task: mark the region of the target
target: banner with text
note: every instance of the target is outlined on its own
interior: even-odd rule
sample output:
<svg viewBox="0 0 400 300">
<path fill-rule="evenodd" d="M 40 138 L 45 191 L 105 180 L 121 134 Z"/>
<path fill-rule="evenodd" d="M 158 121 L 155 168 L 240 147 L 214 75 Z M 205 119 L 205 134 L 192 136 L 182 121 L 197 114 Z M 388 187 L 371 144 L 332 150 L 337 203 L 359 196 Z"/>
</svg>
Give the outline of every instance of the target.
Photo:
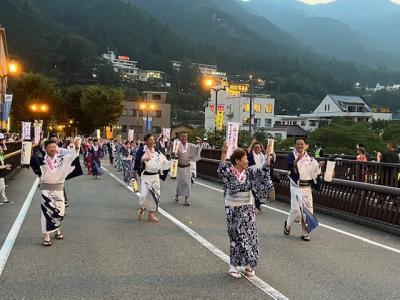
<svg viewBox="0 0 400 300">
<path fill-rule="evenodd" d="M 234 150 L 238 147 L 238 141 L 239 129 L 240 123 L 234 122 L 228 122 L 227 125 L 226 140 L 228 145 L 227 154 L 227 158 L 229 158 L 232 154 Z"/>
<path fill-rule="evenodd" d="M 31 140 L 31 122 L 22 122 L 22 140 Z"/>
<path fill-rule="evenodd" d="M 221 130 L 223 129 L 224 119 L 224 105 L 218 105 L 216 117 L 215 121 L 215 125 L 217 130 Z"/>
<path fill-rule="evenodd" d="M 12 102 L 13 96 L 12 94 L 5 94 L 5 101 L 3 107 L 2 116 L 2 120 L 7 121 L 9 117 L 11 109 Z"/>
<path fill-rule="evenodd" d="M 40 123 L 34 123 L 34 144 L 39 144 L 41 136 L 42 126 L 42 124 Z"/>
<path fill-rule="evenodd" d="M 22 142 L 21 155 L 21 165 L 30 165 L 31 156 L 32 148 L 32 142 Z"/>
</svg>

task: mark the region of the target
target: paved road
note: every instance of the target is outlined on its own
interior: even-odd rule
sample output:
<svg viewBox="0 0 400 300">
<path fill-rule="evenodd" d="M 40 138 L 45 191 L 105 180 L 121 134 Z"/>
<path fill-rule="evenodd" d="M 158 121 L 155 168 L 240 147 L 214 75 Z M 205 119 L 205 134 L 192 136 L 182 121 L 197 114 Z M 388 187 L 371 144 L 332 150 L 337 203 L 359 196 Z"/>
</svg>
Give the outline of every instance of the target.
<svg viewBox="0 0 400 300">
<path fill-rule="evenodd" d="M 169 219 L 161 215 L 159 224 L 136 220 L 137 196 L 123 186 L 107 173 L 98 181 L 85 175 L 68 183 L 67 191 L 71 201 L 63 226 L 66 240 L 54 242 L 52 247 L 44 249 L 41 245 L 39 204 L 40 196 L 36 193 L 0 279 L 0 299 L 164 299 L 270 299 L 263 290 L 244 278 L 236 281 L 227 274 L 227 264 Z M 282 225 L 289 207 L 283 203 L 275 202 L 257 218 L 261 247 L 261 261 L 256 273 L 260 279 L 290 299 L 398 299 L 398 280 L 400 273 L 400 254 L 394 250 L 400 248 L 400 241 L 398 237 L 319 214 L 320 223 L 357 235 L 353 237 L 320 226 L 308 244 L 299 240 L 300 228 L 294 231 L 292 236 L 286 238 L 282 233 Z M 162 185 L 161 205 L 164 210 L 217 248 L 228 254 L 228 245 L 221 187 L 217 183 L 201 180 L 194 187 L 191 207 L 180 206 L 173 201 L 175 181 L 170 180 Z M 22 170 L 13 180 L 9 181 L 8 195 L 15 200 L 14 204 L 0 207 L 0 243 L 4 240 L 35 178 L 28 170 Z M 357 236 L 377 242 L 378 246 L 362 241 Z M 120 178 L 121 174 L 104 165 Z M 395 249 L 382 249 L 381 244 Z"/>
</svg>

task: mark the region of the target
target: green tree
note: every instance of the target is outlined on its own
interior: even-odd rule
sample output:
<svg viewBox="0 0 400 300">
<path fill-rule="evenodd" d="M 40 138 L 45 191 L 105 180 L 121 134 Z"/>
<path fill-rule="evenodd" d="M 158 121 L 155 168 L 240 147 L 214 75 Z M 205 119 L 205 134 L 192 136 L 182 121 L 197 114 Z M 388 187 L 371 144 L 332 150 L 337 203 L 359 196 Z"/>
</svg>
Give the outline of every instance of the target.
<svg viewBox="0 0 400 300">
<path fill-rule="evenodd" d="M 13 102 L 11 112 L 14 121 L 29 121 L 34 119 L 55 120 L 62 120 L 63 122 L 65 116 L 60 102 L 61 92 L 58 81 L 41 74 L 35 73 L 25 73 L 18 78 L 10 81 L 10 89 L 13 93 Z M 47 105 L 49 111 L 34 112 L 30 109 L 33 104 L 42 104 Z"/>
<path fill-rule="evenodd" d="M 398 143 L 396 144 L 400 144 L 400 122 L 396 121 L 394 121 L 389 124 L 383 130 L 383 139 L 385 142 L 389 142 L 392 141 Z"/>
</svg>

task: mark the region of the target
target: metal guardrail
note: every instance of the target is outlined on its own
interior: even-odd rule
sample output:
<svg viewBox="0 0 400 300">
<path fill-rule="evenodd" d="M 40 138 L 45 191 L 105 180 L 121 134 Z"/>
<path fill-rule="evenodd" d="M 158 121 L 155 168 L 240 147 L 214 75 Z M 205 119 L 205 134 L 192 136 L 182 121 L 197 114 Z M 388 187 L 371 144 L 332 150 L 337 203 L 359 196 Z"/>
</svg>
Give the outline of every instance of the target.
<svg viewBox="0 0 400 300">
<path fill-rule="evenodd" d="M 400 164 L 395 164 L 375 162 L 364 162 L 348 159 L 336 158 L 335 177 L 340 179 L 360 182 L 397 188 L 400 188 Z M 276 169 L 287 170 L 287 154 L 277 153 L 276 156 L 276 160 L 274 165 Z M 221 150 L 207 150 L 202 150 L 202 157 L 210 159 L 220 159 Z M 321 160 L 327 159 L 325 158 Z"/>
<path fill-rule="evenodd" d="M 400 188 L 390 187 L 374 184 L 334 178 L 331 183 L 325 183 L 320 191 L 313 191 L 314 197 L 314 205 L 325 210 L 337 212 L 342 215 L 346 215 L 365 220 L 367 224 L 373 223 L 382 229 L 399 234 L 400 232 Z M 285 170 L 279 169 L 274 169 L 278 174 L 282 175 L 279 183 L 274 183 L 276 194 L 278 198 L 285 201 L 289 201 L 290 197 L 290 183 L 287 175 L 289 171 Z M 216 172 L 219 161 L 218 159 L 203 158 L 198 163 L 197 170 L 198 174 L 214 180 L 218 178 Z"/>
</svg>

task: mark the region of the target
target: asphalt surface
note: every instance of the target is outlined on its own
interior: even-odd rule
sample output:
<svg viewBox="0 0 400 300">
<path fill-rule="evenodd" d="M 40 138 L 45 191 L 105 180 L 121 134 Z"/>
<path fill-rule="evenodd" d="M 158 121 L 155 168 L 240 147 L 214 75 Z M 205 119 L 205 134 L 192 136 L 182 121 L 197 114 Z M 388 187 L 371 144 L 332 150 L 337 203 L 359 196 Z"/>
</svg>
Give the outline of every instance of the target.
<svg viewBox="0 0 400 300">
<path fill-rule="evenodd" d="M 37 191 L 0 279 L 0 299 L 269 299 L 268 295 L 244 278 L 236 280 L 227 275 L 228 265 L 222 260 L 165 217 L 159 214 L 160 224 L 137 220 L 138 197 L 106 173 L 98 181 L 86 175 L 67 183 L 67 191 L 71 204 L 62 226 L 66 239 L 62 241 L 53 240 L 53 246 L 48 248 L 41 247 L 40 216 L 40 195 Z M 282 233 L 285 214 L 265 208 L 263 213 L 257 217 L 261 256 L 256 275 L 290 299 L 399 299 L 400 254 L 365 242 L 322 227 L 317 228 L 309 244 L 300 240 L 300 227 L 294 228 L 292 235 L 286 238 Z M 175 181 L 170 179 L 161 186 L 161 207 L 225 253 L 229 252 L 222 193 L 199 184 L 194 185 L 190 208 L 183 206 L 183 201 L 177 205 L 173 199 L 175 192 Z M 35 179 L 31 171 L 22 170 L 8 183 L 7 194 L 14 204 L 0 206 L 0 246 L 7 235 Z M 318 215 L 319 222 L 400 250 L 400 238 L 386 233 L 323 215 Z M 288 204 L 276 202 L 268 205 L 284 211 L 289 211 Z M 220 189 L 220 184 L 198 179 L 199 183 Z M 107 168 L 120 177 L 110 166 L 104 163 Z"/>
</svg>

